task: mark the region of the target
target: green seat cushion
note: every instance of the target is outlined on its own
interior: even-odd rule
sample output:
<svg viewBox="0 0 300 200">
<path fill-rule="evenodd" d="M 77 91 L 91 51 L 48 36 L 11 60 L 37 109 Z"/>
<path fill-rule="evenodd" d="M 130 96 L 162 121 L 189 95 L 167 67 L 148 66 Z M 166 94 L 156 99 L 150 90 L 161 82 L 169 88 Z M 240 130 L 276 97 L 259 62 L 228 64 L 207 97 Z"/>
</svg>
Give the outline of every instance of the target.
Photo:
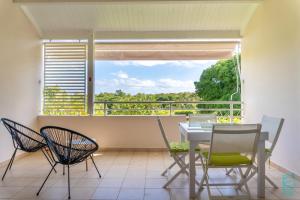
<svg viewBox="0 0 300 200">
<path fill-rule="evenodd" d="M 271 149 L 267 148 L 265 148 L 265 153 L 271 153 Z"/>
<path fill-rule="evenodd" d="M 189 143 L 187 142 L 171 142 L 170 145 L 170 149 L 171 147 L 170 151 L 173 153 L 184 153 L 189 152 Z M 200 151 L 200 148 L 199 147 L 194 150 L 199 151 Z"/>
<path fill-rule="evenodd" d="M 230 166 L 243 165 L 247 165 L 251 164 L 251 160 L 246 156 L 244 156 L 238 153 L 215 153 L 211 155 L 209 166 Z M 203 154 L 206 159 L 208 159 L 208 152 L 204 152 Z"/>
</svg>

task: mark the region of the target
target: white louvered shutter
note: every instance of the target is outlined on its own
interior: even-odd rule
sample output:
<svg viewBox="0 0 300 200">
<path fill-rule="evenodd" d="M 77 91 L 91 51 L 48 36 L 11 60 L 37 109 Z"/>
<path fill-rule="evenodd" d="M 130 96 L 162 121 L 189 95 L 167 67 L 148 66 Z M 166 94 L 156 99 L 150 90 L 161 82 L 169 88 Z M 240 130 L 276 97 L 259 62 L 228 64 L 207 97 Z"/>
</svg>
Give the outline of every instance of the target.
<svg viewBox="0 0 300 200">
<path fill-rule="evenodd" d="M 78 42 L 76 43 L 50 42 L 48 43 L 44 43 L 44 80 L 43 103 L 43 114 L 48 115 L 86 115 L 87 109 L 87 44 Z"/>
</svg>

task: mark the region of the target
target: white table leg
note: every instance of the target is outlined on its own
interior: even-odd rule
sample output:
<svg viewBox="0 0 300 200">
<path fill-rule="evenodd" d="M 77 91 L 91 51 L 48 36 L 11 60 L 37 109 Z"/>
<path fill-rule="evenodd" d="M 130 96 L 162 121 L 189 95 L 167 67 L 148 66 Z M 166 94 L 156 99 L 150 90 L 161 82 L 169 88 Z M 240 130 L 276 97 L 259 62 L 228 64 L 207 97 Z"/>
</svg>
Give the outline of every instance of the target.
<svg viewBox="0 0 300 200">
<path fill-rule="evenodd" d="M 189 158 L 189 191 L 190 199 L 195 198 L 196 194 L 195 193 L 195 178 L 196 174 L 195 163 L 195 150 L 196 144 L 195 144 L 191 142 L 190 141 Z"/>
<path fill-rule="evenodd" d="M 264 198 L 265 196 L 265 141 L 263 140 L 259 140 L 258 146 L 257 159 L 258 168 L 257 181 L 257 197 L 260 198 Z"/>
<path fill-rule="evenodd" d="M 179 126 L 180 135 L 180 139 L 181 143 L 186 142 L 186 135 L 183 129 Z M 185 164 L 186 162 L 186 158 L 184 157 L 183 156 L 182 160 Z"/>
<path fill-rule="evenodd" d="M 185 134 L 183 129 L 179 126 L 180 136 L 180 140 L 181 142 L 185 142 L 186 140 L 186 134 Z"/>
</svg>

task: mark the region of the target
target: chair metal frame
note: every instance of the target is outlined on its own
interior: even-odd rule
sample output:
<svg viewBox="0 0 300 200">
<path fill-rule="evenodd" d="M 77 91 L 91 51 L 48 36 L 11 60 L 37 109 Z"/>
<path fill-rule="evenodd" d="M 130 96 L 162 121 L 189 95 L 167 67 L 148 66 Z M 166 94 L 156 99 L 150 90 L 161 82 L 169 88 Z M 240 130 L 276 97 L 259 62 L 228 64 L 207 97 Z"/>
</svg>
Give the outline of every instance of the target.
<svg viewBox="0 0 300 200">
<path fill-rule="evenodd" d="M 41 133 L 45 140 L 50 150 L 51 155 L 54 160 L 55 164 L 54 165 L 46 177 L 40 188 L 37 193 L 37 197 L 38 196 L 48 179 L 57 164 L 62 164 L 64 168 L 67 165 L 68 185 L 68 199 L 72 198 L 71 197 L 70 186 L 70 166 L 80 163 L 84 161 L 89 157 L 91 159 L 94 166 L 100 178 L 102 177 L 97 167 L 93 158 L 92 154 L 96 152 L 99 148 L 98 144 L 90 138 L 82 134 L 72 130 L 60 127 L 54 126 L 47 126 L 42 128 L 41 129 Z M 83 142 L 81 147 L 75 147 L 73 142 L 75 137 L 79 137 L 81 142 Z M 59 136 L 65 134 L 68 139 L 63 141 L 60 140 L 65 138 L 58 138 Z M 91 145 L 89 149 L 87 149 L 87 145 Z M 64 146 L 63 142 L 68 144 Z M 81 150 L 82 154 L 78 154 Z M 59 143 L 58 139 L 62 142 L 60 143 Z M 55 141 L 52 136 L 56 139 Z"/>
<path fill-rule="evenodd" d="M 253 165 L 255 160 L 255 156 L 257 152 L 258 143 L 261 130 L 261 125 L 259 124 L 246 124 L 242 125 L 238 124 L 216 124 L 218 125 L 213 125 L 210 148 L 208 154 L 208 158 L 204 161 L 204 157 L 203 152 L 200 152 L 201 156 L 201 161 L 203 168 L 203 175 L 200 184 L 199 190 L 201 191 L 203 188 L 203 186 L 206 186 L 208 192 L 208 196 L 210 200 L 211 198 L 210 186 L 234 186 L 238 189 L 240 189 L 244 185 L 247 193 L 250 198 L 250 195 L 251 197 L 249 188 L 247 184 L 246 180 L 249 176 L 250 172 L 254 165 Z M 239 182 L 237 183 L 209 183 L 209 179 L 208 170 L 210 168 L 228 168 L 228 166 L 213 166 L 208 163 L 210 163 L 210 159 L 213 153 L 212 149 L 214 144 L 214 140 L 215 134 L 247 134 L 251 133 L 256 134 L 253 144 L 253 149 L 251 155 L 251 164 L 247 164 L 241 165 L 229 166 L 234 169 L 238 169 L 240 176 L 241 177 Z M 243 126 L 245 125 L 256 125 L 256 129 L 242 130 L 221 130 L 223 129 L 216 130 L 216 127 L 229 126 Z M 242 170 L 242 167 L 246 169 L 244 173 Z"/>
<path fill-rule="evenodd" d="M 195 114 L 190 114 L 189 116 L 189 120 L 193 118 L 197 118 L 198 120 L 196 121 L 201 122 L 199 123 L 200 125 L 201 123 L 202 122 L 207 123 L 216 123 L 217 121 L 217 116 L 214 114 L 201 114 L 193 115 Z M 174 161 L 174 162 L 161 173 L 161 176 L 165 176 L 167 172 L 177 164 L 178 163 Z M 167 147 L 169 148 L 167 149 L 170 149 L 167 144 L 168 143 L 169 145 L 168 141 L 166 142 L 167 139 L 164 135 L 163 137 Z M 181 155 L 181 160 L 184 160 L 187 155 L 186 153 L 185 155 Z M 165 134 L 166 133 L 162 134 L 165 135 Z M 201 119 L 200 121 L 199 118 Z M 198 159 L 200 158 L 199 156 Z"/>
<path fill-rule="evenodd" d="M 174 161 L 162 174 L 164 177 L 168 171 L 176 165 L 177 165 L 181 168 L 164 184 L 163 188 L 167 188 L 182 172 L 188 176 L 189 176 L 189 173 L 187 169 L 189 165 L 185 162 L 184 158 L 188 155 L 188 152 L 181 152 L 175 153 L 171 152 L 171 149 L 170 144 L 165 133 L 164 128 L 161 121 L 160 117 L 157 117 L 157 120 L 159 127 L 161 133 L 165 144 L 171 157 L 175 160 Z M 196 160 L 200 158 L 200 156 L 199 154 L 196 158 Z M 196 181 L 196 184 L 199 185 L 199 183 L 200 182 Z"/>
<path fill-rule="evenodd" d="M 270 147 L 269 151 L 265 151 L 265 162 L 266 162 L 271 158 L 272 154 L 273 151 L 276 145 L 278 140 L 284 123 L 284 119 L 282 118 L 271 117 L 269 116 L 264 115 L 261 122 L 262 126 L 262 131 L 270 132 L 269 133 L 269 137 L 270 139 L 270 135 L 274 137 L 270 140 L 269 139 L 269 143 L 271 143 L 271 147 Z M 258 170 L 257 166 L 254 166 L 251 173 L 244 182 L 241 183 L 239 187 L 241 187 L 253 177 L 253 176 L 257 174 Z M 275 190 L 279 188 L 266 174 L 265 176 L 265 180 L 271 184 Z M 270 122 L 271 122 L 273 126 L 275 123 L 275 127 L 271 127 L 276 129 L 276 131 L 272 131 L 268 126 Z M 230 169 L 227 173 L 228 176 L 232 171 L 232 169 Z"/>
<path fill-rule="evenodd" d="M 44 138 L 38 133 L 32 129 L 19 123 L 9 119 L 5 118 L 1 118 L 1 121 L 4 126 L 10 134 L 11 135 L 14 148 L 14 151 L 2 177 L 2 181 L 3 181 L 9 169 L 10 170 L 11 170 L 17 151 L 20 150 L 29 153 L 35 152 L 41 150 L 43 154 L 53 169 L 54 163 L 53 165 L 54 161 L 51 156 L 47 148 L 47 144 L 45 142 Z M 56 172 L 55 167 L 53 170 Z M 30 133 L 31 135 L 28 134 Z"/>
</svg>

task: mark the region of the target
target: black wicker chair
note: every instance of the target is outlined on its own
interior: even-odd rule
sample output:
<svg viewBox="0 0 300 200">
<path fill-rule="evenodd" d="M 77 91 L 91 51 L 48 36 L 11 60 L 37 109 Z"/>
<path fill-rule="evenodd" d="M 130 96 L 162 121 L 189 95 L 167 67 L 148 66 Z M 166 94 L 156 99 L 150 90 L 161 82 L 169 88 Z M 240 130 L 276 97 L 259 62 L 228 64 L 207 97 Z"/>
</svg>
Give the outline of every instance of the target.
<svg viewBox="0 0 300 200">
<path fill-rule="evenodd" d="M 9 169 L 11 169 L 16 153 L 19 150 L 24 151 L 29 153 L 31 152 L 35 152 L 41 150 L 48 161 L 52 167 L 55 166 L 51 163 L 54 162 L 54 161 L 49 152 L 46 150 L 47 146 L 44 139 L 40 134 L 29 128 L 23 125 L 9 119 L 3 118 L 1 120 L 4 125 L 10 134 L 12 138 L 13 144 L 15 149 L 8 165 L 2 177 L 2 181 L 3 181 L 8 170 Z M 54 168 L 55 172 L 57 171 Z"/>
<path fill-rule="evenodd" d="M 47 144 L 51 151 L 52 156 L 54 155 L 55 159 L 55 163 L 39 190 L 37 194 L 38 195 L 52 172 L 54 168 L 57 164 L 62 164 L 63 166 L 67 166 L 68 176 L 68 198 L 71 199 L 70 190 L 70 165 L 74 165 L 86 160 L 89 156 L 92 161 L 97 171 L 100 178 L 101 176 L 99 171 L 94 161 L 92 154 L 98 150 L 98 144 L 91 139 L 77 132 L 67 129 L 59 127 L 51 126 L 46 126 L 41 129 L 41 134 L 45 139 Z"/>
</svg>

